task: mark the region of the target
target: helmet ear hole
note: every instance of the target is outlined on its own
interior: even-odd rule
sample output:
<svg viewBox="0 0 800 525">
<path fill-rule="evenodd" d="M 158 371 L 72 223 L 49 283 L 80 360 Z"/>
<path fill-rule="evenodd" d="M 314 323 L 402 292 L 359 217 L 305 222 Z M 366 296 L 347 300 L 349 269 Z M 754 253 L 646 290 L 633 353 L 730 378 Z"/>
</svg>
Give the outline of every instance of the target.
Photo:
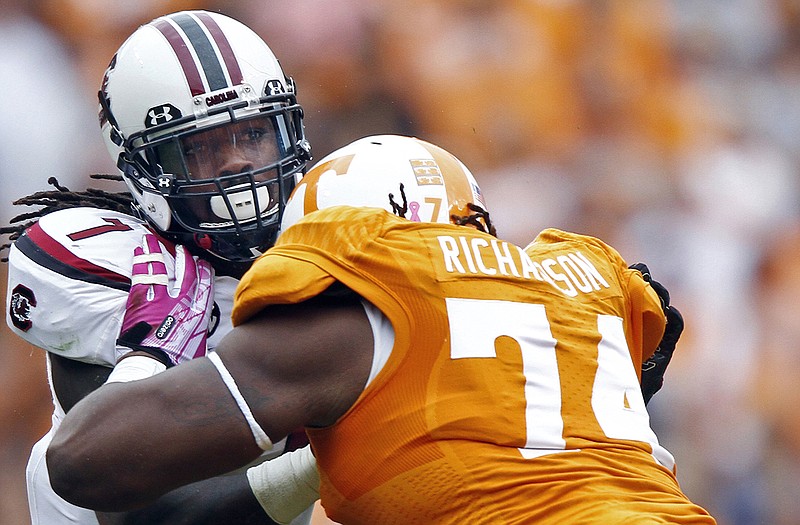
<svg viewBox="0 0 800 525">
<path fill-rule="evenodd" d="M 275 241 L 288 192 L 310 159 L 310 148 L 304 134 L 302 107 L 297 103 L 294 83 L 286 76 L 268 45 L 249 27 L 221 13 L 193 10 L 168 14 L 138 28 L 119 48 L 105 73 L 99 95 L 101 131 L 110 154 L 117 161 L 141 215 L 168 240 L 192 244 L 224 260 L 240 262 L 251 261 Z M 214 164 L 226 147 L 237 147 L 237 160 L 222 168 Z M 208 141 L 191 140 L 203 136 Z M 211 243 L 195 241 L 209 238 Z"/>
<path fill-rule="evenodd" d="M 165 232 L 170 230 L 171 222 L 171 211 L 169 205 L 164 197 L 154 192 L 144 192 L 140 191 L 138 186 L 132 183 L 130 176 L 125 176 L 124 180 L 136 202 L 140 212 L 147 221 L 160 231 Z"/>
</svg>

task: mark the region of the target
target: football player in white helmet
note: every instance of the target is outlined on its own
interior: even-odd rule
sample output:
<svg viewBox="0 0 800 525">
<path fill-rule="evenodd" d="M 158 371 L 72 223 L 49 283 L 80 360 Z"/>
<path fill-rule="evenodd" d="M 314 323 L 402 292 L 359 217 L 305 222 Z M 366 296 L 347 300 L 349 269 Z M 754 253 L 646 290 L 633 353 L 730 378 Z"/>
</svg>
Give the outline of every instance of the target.
<svg viewBox="0 0 800 525">
<path fill-rule="evenodd" d="M 437 146 L 417 138 L 395 135 L 381 135 L 362 138 L 333 152 L 315 164 L 294 193 L 283 216 L 283 230 L 313 211 L 336 205 L 379 207 L 413 221 L 464 224 L 468 223 L 496 236 L 478 185 L 468 168 L 453 155 Z M 381 174 L 374 173 L 379 165 Z"/>
<path fill-rule="evenodd" d="M 101 129 L 108 149 L 123 174 L 142 216 L 164 237 L 225 261 L 249 262 L 274 243 L 279 226 L 282 208 L 310 156 L 310 147 L 304 136 L 301 107 L 296 101 L 294 82 L 285 76 L 268 46 L 256 33 L 234 19 L 214 13 L 193 10 L 159 18 L 135 31 L 116 53 L 107 70 L 99 93 Z"/>
<path fill-rule="evenodd" d="M 55 490 L 72 502 L 114 509 L 145 503 L 178 485 L 247 464 L 297 427 L 305 427 L 315 455 L 291 461 L 292 480 L 313 500 L 317 488 L 327 514 L 339 523 L 611 523 L 652 521 L 714 525 L 714 519 L 683 495 L 674 474 L 674 459 L 651 430 L 638 375 L 644 361 L 657 350 L 668 320 L 661 297 L 649 284 L 642 269 L 630 269 L 617 251 L 596 238 L 546 228 L 526 249 L 496 238 L 480 190 L 466 167 L 445 150 L 412 137 L 376 136 L 355 141 L 318 162 L 296 187 L 284 215 L 284 227 L 275 245 L 253 264 L 237 287 L 232 316 L 235 327 L 212 353 L 140 381 L 103 387 L 82 400 L 65 419 L 48 450 Z M 258 466 L 247 471 L 253 489 L 265 509 L 273 504 L 278 484 Z M 167 408 L 189 402 L 205 417 L 170 418 Z M 126 415 L 96 429 L 109 409 Z M 124 317 L 141 315 L 148 306 L 136 305 Z M 156 433 L 161 437 L 157 451 L 146 440 Z M 124 467 L 134 460 L 141 466 L 134 470 Z M 207 449 L 226 451 L 207 457 Z"/>
<path fill-rule="evenodd" d="M 160 17 L 138 28 L 119 48 L 105 73 L 99 93 L 101 133 L 128 189 L 127 196 L 96 191 L 74 193 L 52 181 L 58 191 L 40 193 L 20 203 L 44 205 L 25 226 L 24 234 L 12 228 L 2 229 L 16 241 L 10 250 L 7 321 L 13 331 L 27 341 L 47 351 L 48 375 L 55 405 L 52 430 L 34 446 L 26 471 L 32 524 L 98 524 L 95 512 L 68 504 L 51 490 L 44 453 L 63 416 L 78 400 L 104 383 L 124 349 L 117 344 L 130 287 L 133 250 L 145 234 L 156 233 L 164 246 L 181 245 L 214 266 L 214 308 L 207 345 L 211 350 L 229 330 L 233 292 L 243 270 L 275 241 L 286 201 L 310 158 L 310 147 L 304 135 L 302 107 L 297 103 L 294 82 L 285 75 L 268 45 L 249 27 L 223 14 L 203 11 L 184 11 Z M 254 499 L 243 473 L 215 485 L 213 480 L 170 496 L 149 509 L 114 518 L 119 522 L 171 523 L 179 513 L 182 522 L 272 523 Z M 291 445 L 281 444 L 265 457 L 278 455 Z M 296 522 L 309 523 L 310 509 Z M 169 253 L 165 264 L 172 269 L 175 259 Z M 202 497 L 193 500 L 185 495 L 195 493 Z"/>
</svg>

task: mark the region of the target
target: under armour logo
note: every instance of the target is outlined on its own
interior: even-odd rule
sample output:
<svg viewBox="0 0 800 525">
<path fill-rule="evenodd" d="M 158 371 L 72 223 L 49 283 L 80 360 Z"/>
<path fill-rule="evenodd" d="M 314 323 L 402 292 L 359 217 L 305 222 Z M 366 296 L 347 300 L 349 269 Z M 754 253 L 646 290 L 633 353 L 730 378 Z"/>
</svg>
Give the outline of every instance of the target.
<svg viewBox="0 0 800 525">
<path fill-rule="evenodd" d="M 145 127 L 149 128 L 169 122 L 182 116 L 180 110 L 171 104 L 164 104 L 149 109 L 145 120 Z"/>
<path fill-rule="evenodd" d="M 166 176 L 162 176 L 158 178 L 157 183 L 159 188 L 162 189 L 169 189 L 172 185 L 172 181 L 171 177 Z"/>
</svg>

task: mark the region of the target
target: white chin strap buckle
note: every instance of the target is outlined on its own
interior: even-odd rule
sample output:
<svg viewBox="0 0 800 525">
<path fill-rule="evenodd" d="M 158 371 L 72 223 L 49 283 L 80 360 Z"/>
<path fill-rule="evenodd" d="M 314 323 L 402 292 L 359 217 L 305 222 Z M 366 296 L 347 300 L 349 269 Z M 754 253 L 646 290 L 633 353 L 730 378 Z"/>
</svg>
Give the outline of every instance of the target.
<svg viewBox="0 0 800 525">
<path fill-rule="evenodd" d="M 235 217 L 232 217 L 223 197 L 219 195 L 211 197 L 210 202 L 211 209 L 216 216 L 222 219 L 231 220 L 234 218 L 239 221 L 252 219 L 259 215 L 264 213 L 268 208 L 271 200 L 267 186 L 262 186 L 257 188 L 255 193 L 257 197 L 259 205 L 258 213 L 256 212 L 255 199 L 250 184 L 245 183 L 232 187 L 227 190 L 227 195 L 233 210 Z M 243 188 L 247 188 L 242 191 L 235 191 Z"/>
</svg>

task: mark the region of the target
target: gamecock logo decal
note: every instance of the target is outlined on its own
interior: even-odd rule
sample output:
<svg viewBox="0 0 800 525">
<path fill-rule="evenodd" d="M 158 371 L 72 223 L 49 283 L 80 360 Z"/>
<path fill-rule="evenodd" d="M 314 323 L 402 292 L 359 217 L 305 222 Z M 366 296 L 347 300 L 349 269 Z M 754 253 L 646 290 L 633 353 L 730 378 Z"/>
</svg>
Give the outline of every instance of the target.
<svg viewBox="0 0 800 525">
<path fill-rule="evenodd" d="M 13 325 L 22 331 L 27 331 L 31 328 L 32 324 L 30 317 L 31 310 L 36 307 L 36 299 L 32 291 L 28 288 L 22 285 L 17 285 L 12 292 L 10 304 L 10 314 Z"/>
</svg>

